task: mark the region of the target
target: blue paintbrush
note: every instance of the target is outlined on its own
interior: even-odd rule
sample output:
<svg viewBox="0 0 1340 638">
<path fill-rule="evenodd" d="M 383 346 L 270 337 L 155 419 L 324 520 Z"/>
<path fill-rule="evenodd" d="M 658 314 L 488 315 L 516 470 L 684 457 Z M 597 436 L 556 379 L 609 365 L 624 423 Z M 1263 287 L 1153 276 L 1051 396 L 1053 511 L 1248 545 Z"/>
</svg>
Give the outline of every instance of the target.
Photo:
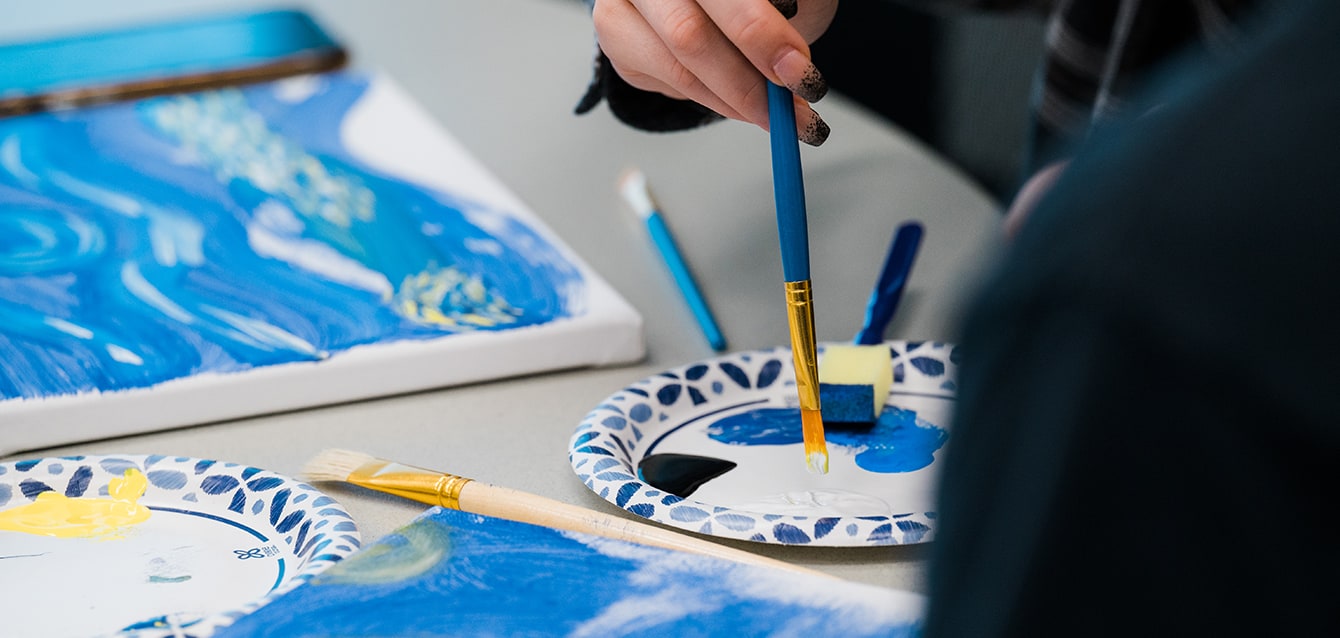
<svg viewBox="0 0 1340 638">
<path fill-rule="evenodd" d="M 806 466 L 812 472 L 822 474 L 828 471 L 828 457 L 824 434 L 819 394 L 817 356 L 809 266 L 808 239 L 803 183 L 793 99 L 790 91 L 768 81 L 769 122 L 775 201 L 787 300 L 788 321 L 801 414 Z"/>
<path fill-rule="evenodd" d="M 727 347 L 724 337 L 705 299 L 692 275 L 651 194 L 645 175 L 638 169 L 628 169 L 620 180 L 620 190 L 625 199 L 644 222 L 653 241 L 671 273 L 710 346 L 718 352 Z"/>
<path fill-rule="evenodd" d="M 896 230 L 877 283 L 868 302 L 865 319 L 853 342 L 859 345 L 874 345 L 883 343 L 885 330 L 895 313 L 900 301 L 924 231 L 922 225 L 914 221 L 901 224 Z"/>
</svg>

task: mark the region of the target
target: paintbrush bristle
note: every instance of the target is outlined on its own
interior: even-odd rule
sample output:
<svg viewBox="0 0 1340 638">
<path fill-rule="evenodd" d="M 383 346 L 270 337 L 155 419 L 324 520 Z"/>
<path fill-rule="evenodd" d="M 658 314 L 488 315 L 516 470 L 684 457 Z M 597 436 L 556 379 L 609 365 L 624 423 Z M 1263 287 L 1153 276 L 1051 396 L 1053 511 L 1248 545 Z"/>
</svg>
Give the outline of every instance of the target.
<svg viewBox="0 0 1340 638">
<path fill-rule="evenodd" d="M 377 461 L 373 456 L 354 451 L 339 449 L 327 449 L 320 452 L 306 463 L 302 471 L 303 477 L 309 481 L 344 481 L 359 468 L 369 463 Z"/>
<path fill-rule="evenodd" d="M 824 432 L 821 410 L 803 409 L 801 411 L 804 449 L 806 465 L 811 473 L 824 474 L 828 473 L 828 454 Z"/>
</svg>

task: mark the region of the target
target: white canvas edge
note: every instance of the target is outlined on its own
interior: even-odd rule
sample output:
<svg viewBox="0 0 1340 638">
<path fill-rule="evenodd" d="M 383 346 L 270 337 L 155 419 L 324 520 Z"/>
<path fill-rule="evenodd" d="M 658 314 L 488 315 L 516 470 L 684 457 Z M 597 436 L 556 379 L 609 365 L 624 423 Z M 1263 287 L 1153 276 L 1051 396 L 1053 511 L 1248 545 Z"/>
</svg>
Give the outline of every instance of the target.
<svg viewBox="0 0 1340 638">
<path fill-rule="evenodd" d="M 500 350 L 495 342 L 500 334 L 489 332 L 455 334 L 428 340 L 405 340 L 354 347 L 317 362 L 298 362 L 258 367 L 231 373 L 204 373 L 143 388 L 45 398 L 0 400 L 0 455 L 110 437 L 130 435 L 503 378 L 523 374 L 634 362 L 645 357 L 642 317 L 517 198 L 390 79 L 373 72 L 369 89 L 346 121 L 346 144 L 357 157 L 378 169 L 428 187 L 473 198 L 516 214 L 558 249 L 581 271 L 589 296 L 577 316 L 505 331 L 509 346 Z M 443 368 L 437 364 L 445 358 L 468 358 L 474 363 L 468 368 Z"/>
</svg>

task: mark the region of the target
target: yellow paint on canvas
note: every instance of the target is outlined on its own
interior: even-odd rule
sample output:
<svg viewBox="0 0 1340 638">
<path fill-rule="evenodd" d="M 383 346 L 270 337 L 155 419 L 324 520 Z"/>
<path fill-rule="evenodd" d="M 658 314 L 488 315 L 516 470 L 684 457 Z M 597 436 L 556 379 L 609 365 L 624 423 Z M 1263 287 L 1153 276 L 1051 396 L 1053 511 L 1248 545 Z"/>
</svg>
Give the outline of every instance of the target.
<svg viewBox="0 0 1340 638">
<path fill-rule="evenodd" d="M 149 485 L 147 477 L 137 469 L 129 468 L 122 477 L 110 479 L 108 491 L 110 498 L 71 498 L 55 492 L 42 492 L 32 503 L 0 512 L 0 530 L 12 531 L 63 538 L 88 538 L 113 536 L 122 529 L 146 521 L 150 515 L 150 509 L 137 503 Z"/>
</svg>

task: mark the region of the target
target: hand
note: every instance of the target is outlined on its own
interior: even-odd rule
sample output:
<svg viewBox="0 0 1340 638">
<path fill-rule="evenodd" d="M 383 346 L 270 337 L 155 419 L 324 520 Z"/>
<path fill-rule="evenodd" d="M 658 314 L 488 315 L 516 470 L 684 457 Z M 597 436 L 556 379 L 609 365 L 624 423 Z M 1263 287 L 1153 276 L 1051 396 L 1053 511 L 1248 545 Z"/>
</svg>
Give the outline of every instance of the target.
<svg viewBox="0 0 1340 638">
<path fill-rule="evenodd" d="M 1040 201 L 1051 189 L 1068 165 L 1069 160 L 1062 160 L 1051 163 L 1035 173 L 1019 190 L 1006 213 L 1004 221 L 1004 230 L 1007 239 L 1013 239 L 1030 214 Z"/>
<path fill-rule="evenodd" d="M 827 91 L 827 84 L 810 60 L 809 44 L 829 27 L 837 7 L 837 0 L 619 0 L 596 0 L 593 15 L 598 42 L 616 71 L 627 83 L 642 90 L 658 92 L 676 99 L 691 99 L 726 117 L 768 127 L 766 80 L 788 87 L 795 94 L 797 129 L 802 141 L 816 146 L 826 139 L 829 128 L 806 103 L 820 100 Z M 789 21 L 783 13 L 795 15 Z"/>
</svg>

